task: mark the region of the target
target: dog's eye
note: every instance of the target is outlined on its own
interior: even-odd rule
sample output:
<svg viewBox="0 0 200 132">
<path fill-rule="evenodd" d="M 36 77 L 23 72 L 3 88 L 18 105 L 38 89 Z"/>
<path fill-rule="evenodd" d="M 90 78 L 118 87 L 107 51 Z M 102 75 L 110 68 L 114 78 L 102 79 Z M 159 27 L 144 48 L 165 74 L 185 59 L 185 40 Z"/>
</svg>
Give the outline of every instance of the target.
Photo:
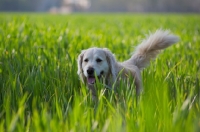
<svg viewBox="0 0 200 132">
<path fill-rule="evenodd" d="M 96 60 L 97 62 L 101 62 L 102 60 L 98 58 Z"/>
<path fill-rule="evenodd" d="M 85 59 L 84 62 L 88 62 L 88 59 Z"/>
</svg>

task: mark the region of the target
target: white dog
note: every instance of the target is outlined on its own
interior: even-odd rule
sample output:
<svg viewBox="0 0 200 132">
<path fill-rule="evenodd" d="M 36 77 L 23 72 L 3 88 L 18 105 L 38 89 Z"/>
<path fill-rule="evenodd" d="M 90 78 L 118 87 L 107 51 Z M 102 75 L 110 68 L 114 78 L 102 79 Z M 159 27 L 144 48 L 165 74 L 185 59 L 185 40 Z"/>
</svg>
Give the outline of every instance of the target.
<svg viewBox="0 0 200 132">
<path fill-rule="evenodd" d="M 155 58 L 159 52 L 161 50 L 177 42 L 178 42 L 179 38 L 178 37 L 171 34 L 167 31 L 158 30 L 153 34 L 152 34 L 145 40 L 139 45 L 137 46 L 135 51 L 131 58 L 123 62 L 117 62 L 114 56 L 108 49 L 104 48 L 95 48 L 97 47 L 87 49 L 82 51 L 78 58 L 78 72 L 77 72 L 81 79 L 87 86 L 91 91 L 94 98 L 96 95 L 95 84 L 97 77 L 99 81 L 103 83 L 105 87 L 112 88 L 117 88 L 117 83 L 118 85 L 119 80 L 124 80 L 126 79 L 128 83 L 134 82 L 136 89 L 136 93 L 139 94 L 142 89 L 142 87 L 140 71 L 144 68 L 149 64 L 151 60 Z"/>
</svg>

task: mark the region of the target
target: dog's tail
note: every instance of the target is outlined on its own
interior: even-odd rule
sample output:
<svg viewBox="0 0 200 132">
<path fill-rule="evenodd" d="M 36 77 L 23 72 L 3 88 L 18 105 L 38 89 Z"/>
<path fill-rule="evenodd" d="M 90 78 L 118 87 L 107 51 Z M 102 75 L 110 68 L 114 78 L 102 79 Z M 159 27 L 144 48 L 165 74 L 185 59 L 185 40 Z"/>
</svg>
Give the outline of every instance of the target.
<svg viewBox="0 0 200 132">
<path fill-rule="evenodd" d="M 168 31 L 157 30 L 154 34 L 151 35 L 139 45 L 137 46 L 135 51 L 131 58 L 127 61 L 124 63 L 129 63 L 136 65 L 139 69 L 143 69 L 144 68 L 149 64 L 152 59 L 156 58 L 157 55 L 160 51 L 161 50 L 166 48 L 179 41 L 179 39 L 178 37 L 173 35 Z"/>
</svg>

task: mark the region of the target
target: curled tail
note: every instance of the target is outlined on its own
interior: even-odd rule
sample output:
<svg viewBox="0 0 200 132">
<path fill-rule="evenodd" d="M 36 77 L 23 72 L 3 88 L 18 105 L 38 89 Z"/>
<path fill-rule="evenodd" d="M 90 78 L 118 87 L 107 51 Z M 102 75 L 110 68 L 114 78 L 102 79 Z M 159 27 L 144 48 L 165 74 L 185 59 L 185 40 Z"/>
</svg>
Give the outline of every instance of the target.
<svg viewBox="0 0 200 132">
<path fill-rule="evenodd" d="M 179 39 L 178 37 L 173 35 L 168 31 L 157 30 L 154 34 L 152 34 L 145 40 L 139 45 L 137 46 L 135 51 L 131 58 L 125 62 L 124 63 L 132 64 L 136 65 L 139 69 L 143 69 L 144 68 L 149 64 L 152 59 L 156 58 L 156 57 L 160 50 L 164 49 L 179 41 Z"/>
</svg>

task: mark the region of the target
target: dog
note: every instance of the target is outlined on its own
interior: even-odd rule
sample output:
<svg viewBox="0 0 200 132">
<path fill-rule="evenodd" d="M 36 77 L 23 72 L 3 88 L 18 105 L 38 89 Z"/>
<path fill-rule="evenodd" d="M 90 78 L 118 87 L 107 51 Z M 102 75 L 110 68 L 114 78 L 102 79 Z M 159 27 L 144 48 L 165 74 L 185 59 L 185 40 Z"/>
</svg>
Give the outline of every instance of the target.
<svg viewBox="0 0 200 132">
<path fill-rule="evenodd" d="M 98 81 L 103 83 L 105 87 L 110 88 L 115 90 L 120 80 L 129 80 L 126 82 L 130 83 L 133 82 L 135 86 L 136 90 L 136 95 L 140 94 L 142 90 L 142 86 L 141 71 L 149 64 L 151 60 L 155 59 L 161 50 L 166 48 L 179 41 L 178 37 L 172 34 L 167 30 L 163 31 L 164 30 L 157 30 L 154 34 L 150 34 L 146 39 L 142 41 L 142 43 L 137 46 L 131 57 L 127 60 L 123 62 L 117 62 L 116 58 L 115 57 L 112 53 L 111 51 L 106 48 L 99 48 L 95 47 L 84 50 L 79 54 L 78 59 L 78 70 L 77 72 L 80 78 L 87 86 L 91 92 L 94 99 L 97 95 L 95 87 L 95 84 L 98 78 Z"/>
</svg>

